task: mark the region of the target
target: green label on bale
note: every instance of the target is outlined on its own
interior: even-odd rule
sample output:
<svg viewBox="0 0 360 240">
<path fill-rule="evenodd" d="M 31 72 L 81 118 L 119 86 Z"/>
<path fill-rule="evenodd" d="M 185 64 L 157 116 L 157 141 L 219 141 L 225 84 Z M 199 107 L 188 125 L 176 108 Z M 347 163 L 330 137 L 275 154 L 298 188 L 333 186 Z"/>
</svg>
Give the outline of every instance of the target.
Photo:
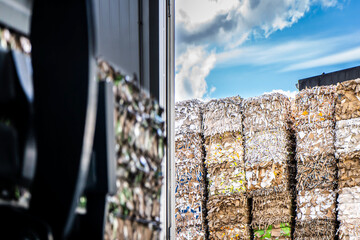
<svg viewBox="0 0 360 240">
<path fill-rule="evenodd" d="M 257 239 L 279 239 L 279 237 L 290 237 L 291 233 L 291 228 L 289 223 L 281 223 L 280 226 L 280 236 L 273 236 L 273 231 L 274 227 L 273 225 L 269 225 L 269 226 L 266 230 L 262 229 L 260 229 L 254 230 L 254 234 Z"/>
</svg>

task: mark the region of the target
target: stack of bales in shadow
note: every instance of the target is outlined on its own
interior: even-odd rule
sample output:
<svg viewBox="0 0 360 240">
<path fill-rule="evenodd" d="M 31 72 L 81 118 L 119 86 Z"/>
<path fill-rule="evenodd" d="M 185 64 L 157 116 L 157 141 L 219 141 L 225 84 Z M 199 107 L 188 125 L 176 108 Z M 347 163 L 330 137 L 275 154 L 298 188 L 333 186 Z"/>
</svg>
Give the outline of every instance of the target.
<svg viewBox="0 0 360 240">
<path fill-rule="evenodd" d="M 246 194 L 246 186 L 244 156 L 244 150 L 242 134 L 242 130 L 241 97 L 231 97 L 222 99 L 212 100 L 204 105 L 203 114 L 203 124 L 205 141 L 206 157 L 205 161 L 207 172 L 208 193 L 207 212 L 207 217 L 209 229 L 209 239 L 250 239 L 249 218 L 249 206 Z"/>
<path fill-rule="evenodd" d="M 294 144 L 291 126 L 290 102 L 288 98 L 281 94 L 276 93 L 248 99 L 243 101 L 245 153 L 245 161 L 247 188 L 248 193 L 252 198 L 252 220 L 251 225 L 254 231 L 254 239 L 290 239 L 293 225 L 294 177 L 294 173 L 295 169 L 293 152 Z"/>
<path fill-rule="evenodd" d="M 116 183 L 117 187 L 117 191 L 116 195 L 110 198 L 109 210 L 106 227 L 105 239 L 141 239 L 148 240 L 159 239 L 160 227 L 160 198 L 162 182 L 161 164 L 164 156 L 164 124 L 161 118 L 162 111 L 157 102 L 150 97 L 146 92 L 140 90 L 134 83 L 126 81 L 120 74 L 114 72 L 114 70 L 103 62 L 100 66 L 100 71 L 99 78 L 102 80 L 110 80 L 114 81 L 115 108 L 115 126 L 116 134 L 117 178 Z"/>
<path fill-rule="evenodd" d="M 335 132 L 336 138 L 335 142 L 336 150 L 336 156 L 339 161 L 339 185 L 338 208 L 338 220 L 340 221 L 339 234 L 340 239 L 360 239 L 360 79 L 357 79 L 337 84 L 336 93 L 337 94 L 335 115 L 336 119 L 336 128 Z"/>
<path fill-rule="evenodd" d="M 296 199 L 297 203 L 296 216 L 295 239 L 334 239 L 336 232 L 336 189 L 337 169 L 335 155 L 335 123 L 334 119 L 335 107 L 335 86 L 326 86 L 324 87 L 317 87 L 303 90 L 296 95 L 293 111 L 295 121 L 296 150 L 297 172 L 297 195 Z"/>
<path fill-rule="evenodd" d="M 202 122 L 201 109 L 202 103 L 197 100 L 188 100 L 176 104 L 175 109 L 175 156 L 176 178 L 175 200 L 176 202 L 175 210 L 176 226 L 176 239 L 205 239 L 206 228 L 205 221 L 205 202 L 206 198 L 205 189 L 205 172 L 203 160 L 204 156 L 202 134 Z"/>
</svg>

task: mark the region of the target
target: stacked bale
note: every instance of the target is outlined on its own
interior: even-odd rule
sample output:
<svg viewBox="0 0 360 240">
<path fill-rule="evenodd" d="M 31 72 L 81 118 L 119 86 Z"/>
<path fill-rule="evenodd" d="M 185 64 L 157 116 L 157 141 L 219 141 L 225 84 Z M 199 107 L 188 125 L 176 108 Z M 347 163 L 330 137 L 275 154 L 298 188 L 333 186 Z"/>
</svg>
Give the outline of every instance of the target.
<svg viewBox="0 0 360 240">
<path fill-rule="evenodd" d="M 245 164 L 247 187 L 248 194 L 253 197 L 252 208 L 252 220 L 251 224 L 254 230 L 254 238 L 257 239 L 287 239 L 291 238 L 293 207 L 293 203 L 294 173 L 295 169 L 293 157 L 293 140 L 291 128 L 290 100 L 285 96 L 279 93 L 276 93 L 248 99 L 243 102 L 244 126 L 245 146 Z"/>
<path fill-rule="evenodd" d="M 335 133 L 334 129 L 335 125 L 334 117 L 335 109 L 335 88 L 332 86 L 325 86 L 302 90 L 296 95 L 293 113 L 295 120 L 296 150 L 297 172 L 297 210 L 295 232 L 296 239 L 334 239 L 336 231 L 336 189 L 337 169 L 336 165 L 334 139 L 335 141 Z"/>
<path fill-rule="evenodd" d="M 206 154 L 205 165 L 206 163 L 208 187 L 207 217 L 209 228 L 209 239 L 250 239 L 249 212 L 249 206 L 246 194 L 246 187 L 243 140 L 242 135 L 241 97 L 231 97 L 211 101 L 204 105 L 203 120 Z"/>
<path fill-rule="evenodd" d="M 202 103 L 197 100 L 188 100 L 176 104 L 175 109 L 175 164 L 176 170 L 175 211 L 177 239 L 205 239 L 206 228 L 205 219 L 205 202 L 206 198 L 205 189 L 205 172 L 203 160 L 204 156 L 202 135 L 201 132 L 201 109 Z"/>
<path fill-rule="evenodd" d="M 139 239 L 152 240 L 159 239 L 160 229 L 160 198 L 162 182 L 161 164 L 164 156 L 164 145 L 165 141 L 164 130 L 164 123 L 160 118 L 162 110 L 156 101 L 147 95 L 147 93 L 139 89 L 134 83 L 127 81 L 118 73 L 105 63 L 100 63 L 99 80 L 114 80 L 115 112 L 116 148 L 117 162 L 117 191 L 116 195 L 110 198 L 110 203 L 105 232 L 105 239 Z"/>
<path fill-rule="evenodd" d="M 340 221 L 339 234 L 340 239 L 360 239 L 360 99 L 360 79 L 357 79 L 337 84 L 336 93 L 337 94 L 335 115 L 336 119 L 336 128 L 335 132 L 336 136 L 335 144 L 336 148 L 336 156 L 339 160 L 339 185 L 338 208 L 338 220 Z"/>
</svg>

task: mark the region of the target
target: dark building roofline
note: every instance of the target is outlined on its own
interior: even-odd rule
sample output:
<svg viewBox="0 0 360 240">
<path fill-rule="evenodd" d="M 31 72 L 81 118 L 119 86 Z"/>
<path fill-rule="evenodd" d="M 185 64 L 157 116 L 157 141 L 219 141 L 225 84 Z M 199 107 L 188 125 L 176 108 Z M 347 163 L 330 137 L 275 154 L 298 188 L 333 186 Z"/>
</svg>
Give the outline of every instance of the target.
<svg viewBox="0 0 360 240">
<path fill-rule="evenodd" d="M 341 70 L 325 74 L 324 73 L 320 75 L 302 79 L 298 80 L 298 89 L 300 90 L 317 86 L 321 86 L 328 85 L 336 84 L 339 82 L 341 82 L 358 78 L 360 78 L 360 65 L 355 67 Z"/>
</svg>

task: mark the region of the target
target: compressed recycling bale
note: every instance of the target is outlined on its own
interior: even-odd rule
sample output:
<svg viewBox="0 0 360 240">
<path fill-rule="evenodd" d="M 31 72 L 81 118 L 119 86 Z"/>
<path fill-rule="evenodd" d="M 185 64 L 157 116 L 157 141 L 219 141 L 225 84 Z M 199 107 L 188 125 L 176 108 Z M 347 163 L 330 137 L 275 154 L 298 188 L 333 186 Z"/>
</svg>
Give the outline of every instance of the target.
<svg viewBox="0 0 360 240">
<path fill-rule="evenodd" d="M 247 186 L 247 190 L 250 195 L 265 195 L 274 192 L 278 192 L 289 191 L 293 184 L 293 180 L 295 176 L 294 167 L 295 167 L 293 159 L 293 145 L 291 136 L 289 131 L 282 129 L 272 129 L 272 130 L 257 132 L 245 136 L 245 166 Z"/>
<path fill-rule="evenodd" d="M 203 226 L 190 226 L 192 227 L 181 228 L 177 228 L 176 231 L 176 239 L 179 240 L 204 240 L 205 238 L 205 230 Z"/>
<path fill-rule="evenodd" d="M 296 154 L 298 161 L 302 162 L 306 161 L 305 158 L 316 156 L 333 155 L 335 154 L 335 150 L 334 146 L 335 142 L 335 136 L 334 121 L 327 121 L 319 125 L 310 124 L 306 125 L 306 128 L 299 129 L 296 133 Z"/>
<path fill-rule="evenodd" d="M 301 156 L 295 156 L 300 159 L 297 164 L 297 173 L 296 177 L 297 183 L 297 190 L 309 190 L 317 188 L 330 189 L 334 189 L 337 181 L 336 160 L 333 155 L 329 155 L 325 156 L 321 155 L 322 156 L 311 156 L 304 158 L 299 157 Z"/>
<path fill-rule="evenodd" d="M 355 152 L 359 152 L 360 150 L 360 118 L 356 118 L 354 119 L 345 120 L 337 121 L 336 123 L 336 127 L 335 131 L 336 139 L 335 141 L 336 153 L 337 158 L 341 158 L 342 155 L 347 155 Z"/>
<path fill-rule="evenodd" d="M 175 197 L 179 197 L 185 194 L 191 193 L 204 194 L 205 190 L 204 173 L 203 165 L 195 164 L 176 164 L 176 182 Z"/>
<path fill-rule="evenodd" d="M 208 192 L 209 196 L 216 195 L 228 195 L 244 193 L 246 192 L 246 188 L 245 171 L 244 167 L 239 166 L 231 163 L 223 163 L 221 164 L 212 165 L 207 168 L 208 186 Z"/>
<path fill-rule="evenodd" d="M 175 142 L 175 156 L 176 178 L 176 188 L 175 197 L 179 198 L 185 194 L 186 198 L 191 192 L 194 196 L 198 195 L 204 198 L 205 190 L 205 179 L 203 159 L 202 139 L 199 134 L 182 134 L 184 135 L 179 135 Z"/>
<path fill-rule="evenodd" d="M 314 220 L 300 221 L 296 221 L 295 231 L 294 235 L 296 240 L 332 240 L 335 238 L 336 232 L 336 221 L 334 220 L 316 219 L 312 219 Z"/>
<path fill-rule="evenodd" d="M 203 103 L 199 100 L 193 99 L 194 100 L 189 100 L 178 102 L 175 105 L 175 135 L 181 135 L 187 133 L 189 133 L 198 134 L 202 132 L 202 123 L 201 108 Z"/>
<path fill-rule="evenodd" d="M 338 181 L 339 189 L 347 187 L 351 187 L 360 186 L 360 152 L 356 152 L 351 154 L 342 156 L 339 160 L 339 168 Z"/>
<path fill-rule="evenodd" d="M 206 155 L 205 164 L 208 165 L 225 163 L 231 163 L 242 166 L 244 165 L 244 151 L 243 138 L 241 132 L 226 132 L 222 134 L 216 134 L 205 138 L 205 143 Z"/>
<path fill-rule="evenodd" d="M 311 124 L 315 126 L 319 124 L 321 125 L 323 121 L 334 121 L 335 107 L 335 86 L 322 86 L 320 87 L 316 87 L 305 89 L 301 91 L 296 95 L 295 100 L 292 111 L 295 121 L 295 127 L 300 127 L 304 125 Z"/>
<path fill-rule="evenodd" d="M 248 224 L 230 224 L 232 225 L 227 225 L 222 227 L 218 229 L 210 229 L 210 234 L 209 239 L 212 240 L 232 240 L 249 239 L 251 238 L 250 227 Z"/>
<path fill-rule="evenodd" d="M 354 79 L 356 80 L 352 80 L 343 82 L 337 84 L 336 89 L 337 96 L 336 101 L 336 105 L 335 116 L 337 121 L 360 117 L 360 79 Z"/>
<path fill-rule="evenodd" d="M 271 94 L 266 94 L 259 97 L 249 98 L 243 101 L 243 114 L 244 116 L 243 121 L 244 131 L 251 134 L 254 132 L 267 130 L 274 129 L 288 129 L 292 120 L 292 117 L 290 111 L 290 102 L 289 98 L 284 95 L 277 93 Z"/>
<path fill-rule="evenodd" d="M 338 199 L 338 219 L 340 222 L 339 233 L 340 239 L 359 239 L 360 235 L 360 188 L 358 185 L 357 187 L 345 188 L 340 189 Z"/>
<path fill-rule="evenodd" d="M 284 192 L 282 193 L 273 194 L 265 196 L 259 196 L 253 197 L 252 210 L 252 221 L 251 226 L 252 224 L 253 229 L 266 229 L 269 225 L 289 224 L 290 227 L 293 217 L 292 218 L 293 207 L 293 198 L 292 193 L 288 192 Z"/>
<path fill-rule="evenodd" d="M 206 158 L 205 162 L 207 167 L 207 174 L 209 185 L 208 189 L 209 195 L 222 194 L 226 194 L 241 193 L 246 191 L 246 187 L 244 163 L 244 149 L 241 134 L 236 132 L 225 132 L 227 133 L 213 135 L 206 138 Z"/>
<path fill-rule="evenodd" d="M 273 130 L 257 132 L 253 134 L 245 134 L 245 161 L 246 167 L 249 167 L 257 165 L 268 165 L 269 162 L 273 162 L 286 163 L 288 160 L 290 155 L 293 154 L 292 149 L 292 145 L 291 136 L 289 132 L 285 130 L 281 129 L 273 129 Z"/>
<path fill-rule="evenodd" d="M 165 141 L 164 130 L 164 123 L 161 119 L 162 110 L 158 103 L 145 91 L 139 88 L 134 82 L 125 80 L 124 76 L 114 70 L 110 65 L 105 62 L 99 62 L 98 67 L 98 77 L 99 81 L 110 81 L 114 82 L 113 92 L 115 97 L 114 124 L 116 133 L 117 177 L 117 193 L 113 196 L 109 198 L 109 211 L 106 220 L 106 226 L 105 239 L 147 239 L 152 240 L 159 239 L 160 223 L 160 198 L 162 183 L 162 160 L 164 156 Z"/>
<path fill-rule="evenodd" d="M 244 224 L 249 224 L 249 217 L 250 211 L 247 197 L 244 195 L 232 195 L 230 196 L 215 196 L 209 197 L 207 204 L 207 208 L 209 209 L 207 213 L 208 224 L 210 229 L 220 229 L 225 226 L 231 225 Z"/>
<path fill-rule="evenodd" d="M 254 229 L 254 238 L 255 240 L 266 239 L 291 239 L 291 227 L 289 223 L 279 223 L 281 224 L 271 225 L 270 225 L 266 228 L 261 229 L 257 228 Z"/>
<path fill-rule="evenodd" d="M 187 195 L 182 195 L 175 198 L 175 202 L 176 204 L 175 209 L 175 213 L 176 227 L 182 227 L 180 228 L 187 227 L 195 226 L 197 225 L 204 226 L 205 222 L 204 214 L 205 206 L 205 202 L 202 196 L 197 195 L 197 194 L 192 193 Z"/>
<path fill-rule="evenodd" d="M 139 185 L 135 186 L 124 180 L 118 178 L 117 184 L 118 189 L 116 195 L 111 198 L 111 205 L 110 209 L 112 214 L 116 216 L 125 217 L 130 217 L 138 219 L 142 219 L 152 221 L 159 221 L 160 207 L 160 202 L 159 202 L 161 185 L 155 189 L 148 189 L 144 188 Z"/>
<path fill-rule="evenodd" d="M 278 192 L 291 191 L 293 184 L 293 179 L 295 175 L 293 166 L 291 167 L 286 163 L 276 163 L 268 163 L 268 165 L 248 167 L 246 169 L 247 193 L 248 192 L 250 196 L 259 196 L 278 193 Z"/>
<path fill-rule="evenodd" d="M 126 219 L 117 218 L 113 220 L 114 224 L 112 225 L 107 225 L 105 229 L 105 235 L 104 239 L 107 240 L 115 239 L 122 240 L 156 240 L 160 238 L 160 230 L 151 225 L 151 223 L 145 224 L 147 223 L 142 223 Z"/>
<path fill-rule="evenodd" d="M 336 192 L 332 190 L 324 189 L 313 189 L 311 190 L 306 190 L 298 191 L 297 200 L 297 213 L 295 229 L 295 238 L 298 239 L 310 240 L 311 239 L 334 239 L 336 231 Z"/>
<path fill-rule="evenodd" d="M 219 99 L 215 99 L 210 101 L 203 106 L 203 132 L 205 137 L 206 137 L 227 132 L 241 132 L 243 127 L 242 124 L 241 103 L 242 99 L 238 96 Z"/>
<path fill-rule="evenodd" d="M 321 219 L 336 220 L 336 195 L 335 191 L 326 189 L 315 189 L 311 190 L 307 190 L 299 191 L 297 197 L 297 221 L 306 221 L 316 219 Z"/>
<path fill-rule="evenodd" d="M 190 162 L 197 163 L 198 164 L 203 162 L 204 153 L 202 145 L 204 143 L 200 134 L 181 134 L 183 135 L 178 135 L 175 140 L 175 161 L 176 163 L 180 163 L 187 164 L 185 163 Z"/>
</svg>

